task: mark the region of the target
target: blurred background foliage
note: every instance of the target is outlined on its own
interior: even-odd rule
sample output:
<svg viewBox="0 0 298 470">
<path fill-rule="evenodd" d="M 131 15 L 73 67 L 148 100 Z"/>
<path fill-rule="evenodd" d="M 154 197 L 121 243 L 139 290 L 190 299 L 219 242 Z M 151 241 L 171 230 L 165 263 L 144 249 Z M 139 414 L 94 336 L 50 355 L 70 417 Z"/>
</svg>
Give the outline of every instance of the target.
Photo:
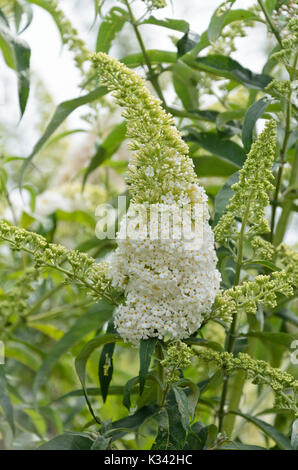
<svg viewBox="0 0 298 470">
<path fill-rule="evenodd" d="M 115 247 L 115 242 L 98 240 L 94 234 L 96 222 L 95 208 L 106 201 L 115 204 L 115 197 L 126 190 L 123 177 L 129 156 L 121 112 L 98 83 L 89 66 L 88 51 L 103 51 L 117 57 L 146 79 L 150 90 L 166 101 L 166 109 L 175 116 L 177 126 L 188 143 L 198 176 L 208 195 L 212 221 L 219 218 L 231 193 L 229 179 L 241 167 L 247 150 L 243 145 L 243 127 L 248 108 L 255 104 L 245 145 L 262 130 L 265 118 L 272 116 L 280 120 L 278 134 L 282 140 L 284 123 L 282 100 L 260 101 L 271 78 L 287 78 L 285 67 L 267 57 L 277 47 L 275 37 L 267 34 L 265 21 L 257 1 L 238 0 L 234 14 L 219 24 L 213 14 L 220 2 L 171 1 L 166 8 L 157 11 L 147 8 L 150 2 L 99 0 L 0 0 L 1 87 L 0 92 L 0 216 L 14 224 L 42 235 L 49 241 L 87 252 L 98 261 L 105 259 Z M 95 431 L 74 366 L 74 359 L 95 332 L 105 331 L 111 312 L 104 302 L 95 303 L 84 291 L 72 284 L 65 284 L 62 274 L 49 268 L 37 273 L 29 256 L 0 244 L 0 338 L 5 344 L 5 373 L 2 365 L 0 380 L 0 447 L 4 449 L 32 449 L 64 431 Z M 87 364 L 89 394 L 94 408 L 103 420 L 120 420 L 130 413 L 122 403 L 123 384 L 138 374 L 137 350 L 122 344 L 115 347 L 113 377 L 108 398 L 103 402 L 98 378 L 99 350 L 94 352 Z M 214 422 L 219 400 L 221 373 L 195 359 L 184 375 L 200 385 L 201 394 L 195 415 L 207 427 Z M 246 383 L 241 404 L 242 411 L 260 417 L 288 435 L 290 422 L 286 413 L 272 414 L 273 396 L 269 389 Z M 297 336 L 296 300 L 277 312 L 260 312 L 263 331 Z M 297 367 L 290 363 L 289 342 L 255 340 L 254 356 L 297 375 Z M 115 446 L 120 449 L 151 448 L 157 425 L 145 421 L 141 426 L 115 440 Z M 243 419 L 237 418 L 236 436 L 238 443 L 274 447 L 274 439 Z M 287 35 L 286 27 L 293 10 L 294 1 L 265 1 L 282 37 Z M 201 331 L 202 338 L 225 346 L 224 326 L 211 321 Z M 290 171 L 295 152 L 296 129 L 289 140 L 284 171 L 283 192 L 289 185 Z M 291 245 L 296 244 L 297 214 L 294 210 L 283 239 Z M 218 252 L 224 283 L 229 287 L 231 267 L 225 253 Z M 132 394 L 131 412 L 146 402 L 146 395 Z M 137 32 L 132 22 L 130 7 L 139 21 Z M 236 345 L 242 350 L 247 339 Z"/>
</svg>

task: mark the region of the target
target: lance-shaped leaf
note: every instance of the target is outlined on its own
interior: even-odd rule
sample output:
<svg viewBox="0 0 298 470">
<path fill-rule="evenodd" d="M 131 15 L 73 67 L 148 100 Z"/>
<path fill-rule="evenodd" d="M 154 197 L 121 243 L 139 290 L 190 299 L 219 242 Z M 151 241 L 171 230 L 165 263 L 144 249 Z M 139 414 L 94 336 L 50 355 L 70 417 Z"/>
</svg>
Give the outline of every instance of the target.
<svg viewBox="0 0 298 470">
<path fill-rule="evenodd" d="M 271 102 L 268 98 L 264 97 L 254 103 L 247 111 L 245 117 L 242 132 L 242 141 L 245 149 L 248 154 L 253 141 L 253 133 L 256 122 L 259 118 L 261 118 L 267 107 Z"/>
<path fill-rule="evenodd" d="M 157 340 L 156 338 L 148 338 L 150 339 L 142 340 L 140 342 L 139 350 L 140 366 L 139 373 L 140 391 L 140 395 L 142 395 L 144 388 L 152 356 L 152 355 L 154 351 Z"/>
<path fill-rule="evenodd" d="M 67 432 L 52 439 L 39 447 L 38 450 L 90 450 L 93 444 L 92 440 L 88 434 L 73 432 Z"/>
<path fill-rule="evenodd" d="M 98 373 L 100 385 L 101 388 L 103 401 L 105 402 L 108 394 L 110 382 L 111 382 L 113 374 L 113 355 L 115 347 L 115 343 L 109 343 L 104 346 L 99 360 Z M 110 320 L 107 330 L 108 334 L 112 333 L 112 334 L 116 333 L 113 320 Z"/>
<path fill-rule="evenodd" d="M 105 322 L 111 318 L 114 308 L 114 307 L 103 300 L 102 300 L 93 306 L 83 315 L 78 319 L 70 329 L 55 345 L 49 353 L 39 369 L 35 377 L 33 388 L 35 395 L 40 386 L 44 384 L 48 380 L 51 370 L 63 354 L 76 344 L 86 335 L 92 331 L 101 327 Z"/>
<path fill-rule="evenodd" d="M 8 386 L 4 370 L 4 365 L 0 365 L 0 405 L 2 408 L 5 414 L 7 420 L 13 432 L 14 432 L 15 428 L 14 421 L 14 414 L 12 405 L 8 391 Z"/>
<path fill-rule="evenodd" d="M 25 171 L 29 164 L 37 153 L 38 153 L 48 140 L 62 123 L 73 111 L 79 107 L 92 102 L 98 99 L 103 96 L 107 93 L 107 89 L 104 87 L 99 87 L 87 94 L 78 98 L 70 100 L 60 103 L 56 109 L 54 114 L 44 133 L 35 145 L 30 155 L 26 159 L 23 164 L 20 177 L 20 186 Z"/>
<path fill-rule="evenodd" d="M 10 30 L 7 24 L 2 16 L 0 16 L 0 46 L 3 52 L 4 57 L 7 64 L 16 71 L 18 80 L 18 90 L 19 104 L 21 113 L 21 117 L 23 116 L 26 106 L 29 94 L 30 84 L 30 59 L 31 51 L 29 46 L 25 41 L 21 39 Z"/>
<path fill-rule="evenodd" d="M 96 52 L 103 52 L 108 53 L 112 44 L 112 42 L 115 38 L 117 33 L 120 32 L 128 18 L 128 13 L 123 9 L 119 7 L 113 7 L 105 17 L 100 26 L 98 32 L 96 43 Z"/>
</svg>

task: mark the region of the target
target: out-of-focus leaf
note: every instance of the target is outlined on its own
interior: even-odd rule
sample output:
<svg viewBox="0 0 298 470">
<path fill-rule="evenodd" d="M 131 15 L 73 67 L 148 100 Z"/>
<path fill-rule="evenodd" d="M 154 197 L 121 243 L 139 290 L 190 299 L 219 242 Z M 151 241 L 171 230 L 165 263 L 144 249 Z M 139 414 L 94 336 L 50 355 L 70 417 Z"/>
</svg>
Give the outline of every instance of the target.
<svg viewBox="0 0 298 470">
<path fill-rule="evenodd" d="M 126 123 L 125 121 L 120 124 L 115 126 L 106 138 L 102 144 L 98 146 L 95 153 L 91 159 L 89 164 L 84 175 L 83 182 L 83 186 L 86 183 L 88 176 L 106 160 L 109 158 L 118 150 L 126 135 Z"/>
<path fill-rule="evenodd" d="M 24 113 L 29 95 L 30 83 L 30 77 L 29 73 L 30 69 L 30 59 L 31 51 L 29 46 L 25 41 L 21 39 L 10 30 L 1 15 L 0 20 L 0 46 L 3 51 L 4 57 L 7 64 L 16 71 L 18 79 L 18 92 L 20 112 L 22 117 Z"/>
<path fill-rule="evenodd" d="M 38 450 L 90 450 L 93 444 L 92 440 L 88 434 L 72 432 L 68 432 L 58 436 L 52 439 L 39 447 Z"/>
<path fill-rule="evenodd" d="M 90 450 L 104 450 L 108 449 L 109 445 L 111 441 L 111 438 L 106 438 L 101 434 L 99 434 L 95 441 L 92 445 Z"/>
<path fill-rule="evenodd" d="M 197 81 L 195 78 L 194 72 L 187 66 L 181 62 L 178 61 L 172 68 L 173 78 L 173 83 L 175 90 L 183 105 L 185 109 L 195 109 L 198 104 L 198 94 Z"/>
<path fill-rule="evenodd" d="M 230 10 L 235 2 L 235 0 L 231 0 L 230 2 L 224 2 L 219 5 L 216 9 L 212 16 L 207 30 L 208 34 L 208 38 L 210 42 L 215 42 L 218 37 L 224 25 L 225 20 L 230 11 Z"/>
<path fill-rule="evenodd" d="M 91 92 L 81 97 L 63 102 L 58 105 L 52 118 L 45 131 L 42 136 L 35 145 L 30 155 L 25 160 L 21 171 L 20 182 L 21 183 L 25 171 L 27 167 L 32 160 L 34 156 L 38 153 L 55 131 L 60 125 L 73 111 L 79 107 L 94 101 L 105 95 L 107 93 L 107 89 L 104 87 L 99 87 Z"/>
<path fill-rule="evenodd" d="M 83 388 L 85 397 L 89 410 L 94 418 L 96 418 L 91 405 L 86 388 L 85 381 L 85 375 L 87 362 L 90 356 L 97 347 L 111 343 L 122 340 L 120 336 L 115 334 L 106 334 L 104 335 L 98 336 L 94 338 L 87 343 L 85 345 L 79 354 L 76 358 L 75 363 L 75 368 Z"/>
<path fill-rule="evenodd" d="M 112 42 L 115 38 L 117 33 L 121 31 L 128 18 L 128 13 L 123 9 L 119 7 L 115 6 L 108 13 L 100 25 L 98 32 L 96 43 L 96 52 L 103 52 L 108 53 L 112 44 Z"/>
<path fill-rule="evenodd" d="M 256 332 L 252 331 L 248 333 L 245 336 L 258 338 L 264 342 L 270 342 L 276 344 L 285 348 L 290 349 L 292 343 L 295 338 L 287 333 L 279 332 L 265 332 L 267 331 L 260 332 L 256 331 Z"/>
<path fill-rule="evenodd" d="M 186 33 L 189 29 L 189 24 L 187 21 L 178 19 L 173 19 L 167 18 L 163 20 L 158 19 L 153 16 L 150 16 L 150 17 L 142 22 L 142 24 L 149 24 L 159 26 L 178 31 Z"/>
<path fill-rule="evenodd" d="M 293 423 L 292 427 L 291 440 L 291 445 L 294 450 L 298 450 L 298 419 L 296 419 Z"/>
<path fill-rule="evenodd" d="M 218 157 L 212 156 L 203 156 L 201 157 L 193 157 L 193 160 L 196 174 L 200 177 L 224 177 L 232 175 L 238 168 L 235 164 L 229 163 L 225 161 Z"/>
<path fill-rule="evenodd" d="M 267 97 L 264 97 L 254 103 L 247 111 L 245 117 L 242 132 L 242 141 L 245 149 L 247 153 L 249 152 L 251 145 L 253 141 L 253 133 L 256 122 L 259 118 L 261 118 L 266 109 L 270 102 Z"/>
<path fill-rule="evenodd" d="M 83 315 L 78 319 L 70 329 L 55 345 L 49 353 L 36 374 L 33 387 L 34 395 L 38 391 L 39 387 L 45 383 L 49 378 L 50 372 L 61 356 L 82 339 L 86 335 L 92 331 L 101 327 L 105 322 L 111 318 L 114 307 L 103 300 L 102 300 L 93 306 Z"/>
<path fill-rule="evenodd" d="M 172 64 L 176 63 L 177 58 L 177 54 L 175 52 L 159 50 L 147 50 L 146 53 L 150 60 L 151 64 L 155 64 L 166 63 Z M 135 68 L 146 63 L 144 57 L 142 53 L 134 53 L 136 54 L 131 54 L 124 57 L 120 61 L 130 68 Z"/>
<path fill-rule="evenodd" d="M 15 23 L 18 34 L 20 34 L 26 30 L 31 23 L 33 18 L 33 13 L 31 5 L 24 0 L 16 0 L 14 3 L 13 10 Z M 21 31 L 20 29 L 21 23 L 24 16 L 26 19 L 24 24 L 23 25 Z"/>
<path fill-rule="evenodd" d="M 242 147 L 230 140 L 226 139 L 222 139 L 216 134 L 212 132 L 199 132 L 193 128 L 188 128 L 188 133 L 186 137 L 185 136 L 186 141 L 195 142 L 201 147 L 208 151 L 214 155 L 221 158 L 226 161 L 235 165 L 236 167 L 241 168 L 245 160 L 246 155 Z"/>
<path fill-rule="evenodd" d="M 247 10 L 241 9 L 232 10 L 226 9 L 222 14 L 218 14 L 218 11 L 222 4 L 221 4 L 215 12 L 212 17 L 208 27 L 208 38 L 211 43 L 217 40 L 223 28 L 227 25 L 235 21 L 243 21 L 247 20 L 260 21 L 264 21 L 252 12 Z"/>
<path fill-rule="evenodd" d="M 5 352 L 7 357 L 11 358 L 25 365 L 33 371 L 37 371 L 40 366 L 40 360 L 34 352 L 30 351 L 24 344 L 15 342 L 9 342 L 6 348 Z"/>
<path fill-rule="evenodd" d="M 144 388 L 152 356 L 157 340 L 156 338 L 151 338 L 144 340 L 144 339 L 140 341 L 139 351 L 140 365 L 139 373 L 140 389 L 140 395 L 142 395 Z"/>
<path fill-rule="evenodd" d="M 291 443 L 289 439 L 285 436 L 277 429 L 273 426 L 255 417 L 248 414 L 245 414 L 238 411 L 239 412 L 231 412 L 246 419 L 248 421 L 254 424 L 260 429 L 268 436 L 273 439 L 280 448 L 284 450 L 293 450 L 291 446 Z"/>
<path fill-rule="evenodd" d="M 2 408 L 5 414 L 7 420 L 13 432 L 15 431 L 14 418 L 14 414 L 12 405 L 8 391 L 7 382 L 5 374 L 4 365 L 0 364 L 0 405 Z"/>
<path fill-rule="evenodd" d="M 197 384 L 188 379 L 184 378 L 185 379 L 181 379 L 177 385 L 180 387 L 185 387 L 189 388 L 190 392 L 187 396 L 188 402 L 188 409 L 191 419 L 193 420 L 195 416 L 196 407 L 199 399 L 200 393 L 200 389 Z"/>
<path fill-rule="evenodd" d="M 244 85 L 249 88 L 256 89 L 263 89 L 269 84 L 272 79 L 270 76 L 263 74 L 257 74 L 252 72 L 248 69 L 243 67 L 239 62 L 229 57 L 218 55 L 209 55 L 204 57 L 200 57 L 195 59 L 184 56 L 184 60 L 189 66 L 199 70 L 203 70 L 214 75 L 227 78 L 243 84 Z"/>
<path fill-rule="evenodd" d="M 215 209 L 213 224 L 212 224 L 214 228 L 225 211 L 226 208 L 230 200 L 234 193 L 234 192 L 231 187 L 234 184 L 239 181 L 239 173 L 237 172 L 230 176 L 221 189 L 217 195 L 215 201 L 215 205 L 214 209 Z"/>
<path fill-rule="evenodd" d="M 112 441 L 119 439 L 128 433 L 136 430 L 149 418 L 155 415 L 157 411 L 157 405 L 151 404 L 141 408 L 134 414 L 113 422 L 111 426 L 111 431 L 108 432 L 111 434 Z"/>
<path fill-rule="evenodd" d="M 53 402 L 63 400 L 70 397 L 82 397 L 84 396 L 84 392 L 83 388 L 78 390 L 74 390 L 63 395 L 53 400 Z M 99 396 L 102 394 L 102 390 L 100 388 L 94 387 L 86 387 L 86 389 L 88 396 Z M 109 394 L 112 395 L 122 395 L 124 392 L 124 387 L 122 386 L 111 386 L 109 389 Z"/>
<path fill-rule="evenodd" d="M 271 270 L 272 271 L 280 271 L 281 269 L 271 262 L 266 260 L 256 260 L 258 259 L 254 260 L 247 261 L 244 263 L 244 267 L 249 267 L 247 268 L 254 267 L 262 266 L 264 267 Z"/>
<path fill-rule="evenodd" d="M 212 341 L 202 338 L 191 337 L 187 339 L 186 338 L 185 343 L 188 344 L 202 346 L 204 346 L 213 349 L 217 351 L 222 352 L 223 350 L 222 346 L 218 343 L 214 341 Z"/>
</svg>

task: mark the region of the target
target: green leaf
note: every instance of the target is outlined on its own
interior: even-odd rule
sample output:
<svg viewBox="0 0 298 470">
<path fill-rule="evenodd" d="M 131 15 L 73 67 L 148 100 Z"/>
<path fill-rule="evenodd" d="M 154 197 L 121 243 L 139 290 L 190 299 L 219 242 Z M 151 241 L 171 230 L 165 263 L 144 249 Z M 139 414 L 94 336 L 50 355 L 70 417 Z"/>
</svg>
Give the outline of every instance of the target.
<svg viewBox="0 0 298 470">
<path fill-rule="evenodd" d="M 173 83 L 175 90 L 183 105 L 185 109 L 193 109 L 197 108 L 198 102 L 198 84 L 194 74 L 193 70 L 181 62 L 179 61 L 172 67 L 173 79 Z"/>
<path fill-rule="evenodd" d="M 158 19 L 151 15 L 148 19 L 144 20 L 141 24 L 149 24 L 163 27 L 177 31 L 184 32 L 184 33 L 188 31 L 189 29 L 189 24 L 186 20 L 172 19 L 166 18 L 163 20 Z"/>
<path fill-rule="evenodd" d="M 200 395 L 200 390 L 199 386 L 190 380 L 185 378 L 184 377 L 177 385 L 180 387 L 187 387 L 191 390 L 189 394 L 187 394 L 188 400 L 188 408 L 191 419 L 192 420 L 194 419 L 195 415 L 196 408 Z"/>
<path fill-rule="evenodd" d="M 152 65 L 163 63 L 175 64 L 177 59 L 177 55 L 175 52 L 159 50 L 147 50 L 146 53 L 149 58 Z M 136 54 L 131 54 L 122 58 L 121 61 L 123 63 L 128 67 L 133 68 L 146 64 L 144 57 L 142 53 L 134 53 Z"/>
<path fill-rule="evenodd" d="M 76 358 L 75 363 L 75 368 L 83 388 L 85 397 L 89 410 L 94 418 L 96 419 L 94 412 L 93 412 L 91 404 L 89 400 L 87 391 L 85 383 L 85 375 L 87 362 L 90 356 L 97 347 L 110 343 L 114 343 L 121 340 L 121 336 L 114 334 L 106 334 L 104 335 L 98 336 L 94 338 L 87 343 L 85 345 L 79 354 Z"/>
<path fill-rule="evenodd" d="M 29 4 L 24 0 L 17 0 L 14 4 L 13 13 L 14 11 L 14 18 L 17 32 L 20 34 L 24 32 L 28 27 L 31 23 L 33 18 L 33 11 L 31 5 Z M 26 20 L 24 25 L 20 31 L 20 25 L 24 16 L 26 17 Z"/>
<path fill-rule="evenodd" d="M 272 79 L 270 76 L 263 74 L 257 74 L 252 72 L 248 69 L 243 67 L 240 63 L 229 57 L 218 55 L 208 55 L 208 56 L 196 58 L 195 60 L 186 56 L 182 59 L 190 66 L 198 70 L 203 70 L 211 74 L 227 78 L 233 80 L 242 84 L 249 88 L 256 89 L 263 89 L 269 84 Z"/>
<path fill-rule="evenodd" d="M 87 180 L 88 176 L 106 160 L 112 156 L 119 148 L 126 136 L 126 123 L 125 121 L 120 124 L 115 126 L 106 138 L 102 144 L 98 146 L 95 153 L 91 159 L 89 164 L 85 172 L 83 180 L 83 187 Z"/>
<path fill-rule="evenodd" d="M 235 21 L 241 21 L 249 20 L 260 21 L 262 22 L 263 20 L 252 12 L 242 9 L 231 10 L 227 10 L 219 16 L 218 13 L 218 8 L 213 15 L 211 19 L 210 23 L 208 27 L 208 38 L 211 43 L 217 40 L 223 28 L 227 25 Z"/>
<path fill-rule="evenodd" d="M 108 394 L 110 382 L 111 382 L 113 374 L 113 355 L 115 347 L 115 343 L 110 343 L 105 345 L 102 351 L 99 361 L 98 372 L 100 385 L 102 392 L 102 397 L 104 402 L 105 402 Z M 116 333 L 113 320 L 110 320 L 107 330 L 107 333 Z"/>
<path fill-rule="evenodd" d="M 193 50 L 194 50 L 199 43 L 201 38 L 199 34 L 189 31 L 187 31 L 177 43 L 177 57 L 179 58 L 183 56 Z"/>
<path fill-rule="evenodd" d="M 106 438 L 101 434 L 99 434 L 95 441 L 92 445 L 90 450 L 104 450 L 108 449 L 109 445 L 111 441 L 111 438 Z"/>
<path fill-rule="evenodd" d="M 87 434 L 76 432 L 69 432 L 58 436 L 52 439 L 39 447 L 38 450 L 90 450 L 93 443 L 92 439 Z"/>
<path fill-rule="evenodd" d="M 235 414 L 244 418 L 248 421 L 254 424 L 260 429 L 268 436 L 273 439 L 280 448 L 284 450 L 293 450 L 291 446 L 291 444 L 290 440 L 274 427 L 271 425 L 253 416 L 246 414 L 242 413 L 238 411 L 239 412 L 229 412 Z"/>
<path fill-rule="evenodd" d="M 173 387 L 173 388 L 168 395 L 165 406 L 154 418 L 158 423 L 158 432 L 154 443 L 151 450 L 180 450 L 184 449 L 187 434 L 189 427 L 189 415 L 187 397 L 183 391 L 177 387 Z"/>
<path fill-rule="evenodd" d="M 207 30 L 208 34 L 208 39 L 211 43 L 212 42 L 216 41 L 219 36 L 222 29 L 224 25 L 225 20 L 231 8 L 235 2 L 235 0 L 230 1 L 229 3 L 225 2 L 221 3 L 217 9 L 215 11 L 212 16 Z"/>
<path fill-rule="evenodd" d="M 265 0 L 265 6 L 269 13 L 272 14 L 274 10 L 277 3 L 277 0 Z"/>
<path fill-rule="evenodd" d="M 136 389 L 136 386 L 139 382 L 139 376 L 137 376 L 127 381 L 127 382 L 124 387 L 123 394 L 123 404 L 129 411 L 131 407 L 131 395 L 132 391 Z"/>
<path fill-rule="evenodd" d="M 263 341 L 270 342 L 284 347 L 290 350 L 291 344 L 295 338 L 287 333 L 279 332 L 256 332 L 252 331 L 244 335 L 241 336 L 253 337 L 257 338 Z"/>
<path fill-rule="evenodd" d="M 94 101 L 105 95 L 107 93 L 107 89 L 104 87 L 99 87 L 91 92 L 81 97 L 63 102 L 58 105 L 52 118 L 45 131 L 42 136 L 35 145 L 30 155 L 26 159 L 23 164 L 21 171 L 20 182 L 21 182 L 25 171 L 27 167 L 32 160 L 34 156 L 38 153 L 55 131 L 60 125 L 73 111 L 79 107 Z"/>
<path fill-rule="evenodd" d="M 267 449 L 259 446 L 253 445 L 244 444 L 240 442 L 230 442 L 232 443 L 224 444 L 221 446 L 219 446 L 219 449 L 224 450 L 248 450 L 246 451 L 250 450 L 254 451 L 255 450 L 269 450 Z"/>
<path fill-rule="evenodd" d="M 18 89 L 19 105 L 21 113 L 21 117 L 23 116 L 26 106 L 29 94 L 30 84 L 30 59 L 31 51 L 29 45 L 23 40 L 11 32 L 1 15 L 0 20 L 0 46 L 3 51 L 6 63 L 12 68 L 16 70 L 18 81 Z"/>
<path fill-rule="evenodd" d="M 79 318 L 65 335 L 56 343 L 43 362 L 35 377 L 33 389 L 35 396 L 40 386 L 47 382 L 52 369 L 62 355 L 66 353 L 70 348 L 76 344 L 86 335 L 92 331 L 101 327 L 105 322 L 111 318 L 114 308 L 114 307 L 103 300 L 101 300 L 93 306 L 83 315 Z"/>
<path fill-rule="evenodd" d="M 14 414 L 12 405 L 9 394 L 7 388 L 8 388 L 8 384 L 6 378 L 4 369 L 4 365 L 0 365 L 0 406 L 1 406 L 3 410 L 7 420 L 14 434 L 15 430 L 14 419 Z"/>
<path fill-rule="evenodd" d="M 112 42 L 115 38 L 117 33 L 121 31 L 128 18 L 128 13 L 123 9 L 119 7 L 113 7 L 108 13 L 100 25 L 97 36 L 96 45 L 96 52 L 103 52 L 108 53 L 112 44 Z"/>
<path fill-rule="evenodd" d="M 294 450 L 298 450 L 298 419 L 296 419 L 293 423 L 292 427 L 291 440 L 291 445 Z"/>
<path fill-rule="evenodd" d="M 80 397 L 84 396 L 84 390 L 82 389 L 77 389 L 79 390 L 74 390 L 63 395 L 53 400 L 53 402 L 63 400 L 70 397 Z M 124 392 L 124 387 L 122 386 L 111 386 L 109 389 L 109 395 L 122 395 Z M 86 387 L 86 390 L 88 394 L 88 396 L 100 396 L 102 395 L 102 391 L 100 388 L 94 387 Z"/>
<path fill-rule="evenodd" d="M 188 135 L 185 137 L 186 141 L 194 142 L 204 149 L 230 163 L 234 164 L 237 168 L 241 168 L 245 160 L 246 155 L 242 147 L 230 140 L 220 138 L 219 135 L 212 132 L 199 132 L 193 128 L 188 128 Z"/>
<path fill-rule="evenodd" d="M 197 157 L 196 156 L 192 157 L 194 165 L 195 171 L 198 177 L 226 177 L 231 175 L 239 168 L 235 164 L 229 163 L 222 159 L 218 157 L 209 155 L 211 156 L 207 156 Z"/>
<path fill-rule="evenodd" d="M 273 271 L 281 271 L 281 268 L 278 267 L 273 263 L 269 261 L 265 260 L 259 260 L 255 259 L 257 260 L 250 260 L 243 263 L 243 266 L 246 268 L 262 266 Z"/>
<path fill-rule="evenodd" d="M 121 438 L 126 434 L 137 430 L 147 419 L 155 415 L 157 411 L 157 405 L 151 404 L 141 408 L 134 414 L 113 422 L 111 426 L 111 431 L 108 431 L 111 433 L 112 441 L 117 440 Z"/>
<path fill-rule="evenodd" d="M 255 125 L 257 120 L 262 117 L 268 105 L 272 101 L 265 97 L 264 97 L 254 103 L 247 111 L 245 117 L 242 132 L 242 139 L 244 147 L 247 153 L 248 153 L 252 144 L 253 140 L 253 133 Z"/>
<path fill-rule="evenodd" d="M 139 373 L 140 391 L 140 395 L 142 395 L 144 388 L 152 356 L 152 355 L 154 351 L 157 340 L 156 338 L 148 338 L 150 339 L 142 340 L 140 342 L 139 350 L 140 366 Z"/>
<path fill-rule="evenodd" d="M 218 343 L 214 341 L 212 341 L 202 338 L 191 337 L 183 341 L 187 344 L 203 346 L 206 347 L 210 348 L 216 351 L 222 352 L 223 351 L 223 347 Z"/>
<path fill-rule="evenodd" d="M 237 182 L 238 182 L 239 177 L 239 173 L 237 172 L 230 176 L 221 189 L 217 195 L 215 201 L 214 214 L 214 218 L 212 226 L 215 227 L 218 222 L 225 211 L 226 208 L 230 200 L 234 193 L 234 192 L 231 187 L 232 186 Z"/>
</svg>

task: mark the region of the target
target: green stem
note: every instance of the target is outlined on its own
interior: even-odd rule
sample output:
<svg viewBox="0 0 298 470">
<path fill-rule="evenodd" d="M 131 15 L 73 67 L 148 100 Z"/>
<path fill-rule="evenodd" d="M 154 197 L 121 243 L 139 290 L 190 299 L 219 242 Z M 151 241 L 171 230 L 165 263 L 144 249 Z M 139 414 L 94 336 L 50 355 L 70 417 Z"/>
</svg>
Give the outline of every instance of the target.
<svg viewBox="0 0 298 470">
<path fill-rule="evenodd" d="M 139 30 L 138 28 L 138 24 L 135 18 L 128 0 L 125 0 L 125 4 L 126 4 L 132 25 L 134 30 L 144 58 L 146 64 L 148 69 L 149 75 L 149 79 L 153 86 L 158 96 L 162 103 L 164 108 L 167 109 L 167 106 L 161 89 L 158 80 L 157 76 L 155 72 L 152 67 L 149 57 L 147 53 L 146 48 Z"/>
<path fill-rule="evenodd" d="M 243 261 L 243 247 L 245 230 L 248 218 L 250 202 L 248 199 L 248 204 L 243 218 L 241 227 L 239 235 L 238 248 L 238 252 L 236 264 L 236 269 L 234 281 L 234 286 L 238 285 L 240 280 L 241 269 Z M 219 409 L 218 413 L 219 421 L 219 432 L 222 432 L 224 422 L 225 412 L 225 407 L 228 390 L 229 381 L 229 377 L 225 372 L 222 391 Z M 231 353 L 233 350 L 235 339 L 235 334 L 237 322 L 237 314 L 235 314 L 233 318 L 229 333 L 228 338 L 227 352 Z"/>
<path fill-rule="evenodd" d="M 282 45 L 282 41 L 278 30 L 277 29 L 274 25 L 270 17 L 270 15 L 267 9 L 263 3 L 262 0 L 258 0 L 258 3 L 263 12 L 263 13 L 270 28 L 276 39 L 281 47 L 283 47 Z"/>
<path fill-rule="evenodd" d="M 157 395 L 157 400 L 159 407 L 162 407 L 165 399 L 165 377 L 164 368 L 161 362 L 164 358 L 162 347 L 159 341 L 156 345 L 155 352 L 157 360 L 157 374 L 160 382 L 162 386 L 162 390 L 158 387 L 157 391 L 158 397 Z"/>
<path fill-rule="evenodd" d="M 286 153 L 288 141 L 290 135 L 291 109 L 291 98 L 292 90 L 290 90 L 287 100 L 286 118 L 285 131 L 282 147 L 280 153 L 280 159 L 279 168 L 276 180 L 276 186 L 272 203 L 271 227 L 270 236 L 270 241 L 273 242 L 274 240 L 274 232 L 276 215 L 276 211 L 278 203 L 279 195 L 282 183 L 283 170 L 286 159 Z"/>
</svg>

